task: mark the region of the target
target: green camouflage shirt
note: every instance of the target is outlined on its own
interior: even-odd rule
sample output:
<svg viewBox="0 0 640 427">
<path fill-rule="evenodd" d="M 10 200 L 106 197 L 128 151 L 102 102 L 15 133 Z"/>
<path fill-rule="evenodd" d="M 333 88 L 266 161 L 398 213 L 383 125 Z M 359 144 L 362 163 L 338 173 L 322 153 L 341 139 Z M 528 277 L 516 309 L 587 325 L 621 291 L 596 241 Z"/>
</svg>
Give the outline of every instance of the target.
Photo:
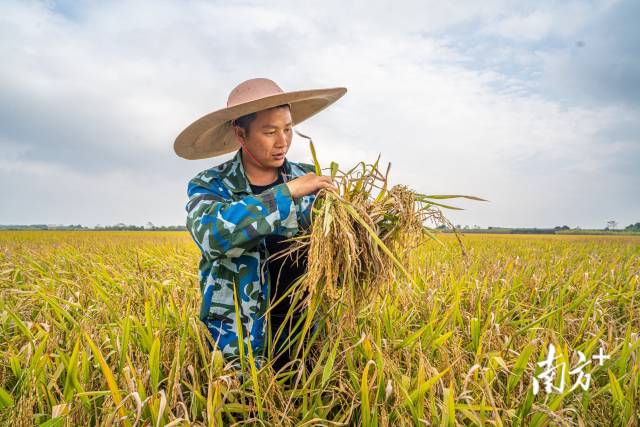
<svg viewBox="0 0 640 427">
<path fill-rule="evenodd" d="M 218 347 L 228 361 L 239 357 L 239 348 L 234 300 L 234 285 L 239 299 L 241 329 L 245 346 L 250 342 L 254 355 L 261 355 L 265 347 L 265 313 L 269 301 L 270 289 L 269 271 L 265 261 L 268 256 L 264 237 L 271 234 L 291 237 L 309 229 L 311 206 L 315 197 L 311 195 L 293 199 L 285 181 L 314 171 L 313 165 L 285 161 L 281 169 L 285 183 L 277 185 L 258 195 L 253 194 L 245 174 L 241 158 L 241 149 L 235 155 L 230 161 L 198 173 L 188 184 L 187 228 L 202 254 L 199 266 L 199 279 L 202 296 L 200 319 L 205 323 Z"/>
</svg>

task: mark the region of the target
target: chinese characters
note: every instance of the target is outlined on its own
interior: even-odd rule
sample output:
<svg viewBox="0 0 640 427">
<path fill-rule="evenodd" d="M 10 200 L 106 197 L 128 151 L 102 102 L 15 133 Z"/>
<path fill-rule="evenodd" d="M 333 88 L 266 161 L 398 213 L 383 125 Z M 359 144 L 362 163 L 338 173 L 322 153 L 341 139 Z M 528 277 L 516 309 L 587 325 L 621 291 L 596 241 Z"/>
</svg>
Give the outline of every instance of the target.
<svg viewBox="0 0 640 427">
<path fill-rule="evenodd" d="M 566 371 L 567 367 L 565 361 L 556 365 L 555 362 L 561 356 L 556 356 L 556 349 L 554 345 L 550 343 L 548 349 L 548 353 L 546 359 L 537 363 L 538 366 L 543 368 L 543 371 L 533 378 L 533 394 L 537 395 L 540 390 L 540 385 L 542 384 L 546 393 L 563 393 L 565 389 L 565 385 Z M 578 362 L 576 366 L 569 370 L 570 377 L 577 376 L 576 380 L 568 391 L 570 392 L 580 387 L 584 390 L 588 389 L 591 379 L 591 373 L 584 373 L 584 368 L 588 365 L 592 363 L 592 360 L 588 360 L 582 351 L 578 351 Z M 590 358 L 595 360 L 602 366 L 604 360 L 610 359 L 610 356 L 603 353 L 603 349 L 599 347 L 599 353 Z M 554 385 L 556 375 L 559 374 L 559 385 Z"/>
</svg>

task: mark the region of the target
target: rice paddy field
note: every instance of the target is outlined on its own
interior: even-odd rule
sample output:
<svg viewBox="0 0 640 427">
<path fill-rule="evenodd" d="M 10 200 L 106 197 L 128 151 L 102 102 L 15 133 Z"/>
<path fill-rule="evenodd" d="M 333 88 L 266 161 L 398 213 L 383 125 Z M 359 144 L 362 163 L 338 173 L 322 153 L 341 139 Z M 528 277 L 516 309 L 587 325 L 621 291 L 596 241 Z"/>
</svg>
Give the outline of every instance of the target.
<svg viewBox="0 0 640 427">
<path fill-rule="evenodd" d="M 352 425 L 375 426 L 417 425 L 578 426 L 594 425 L 637 426 L 640 412 L 640 236 L 560 236 L 464 235 L 465 256 L 452 235 L 438 236 L 445 246 L 429 240 L 414 251 L 405 264 L 412 280 L 398 273 L 384 292 L 373 293 L 331 339 L 318 338 L 306 354 L 311 370 L 302 369 L 289 381 L 276 377 L 270 367 L 251 368 L 244 382 L 207 343 L 208 332 L 198 319 L 200 296 L 197 269 L 200 253 L 187 232 L 108 232 L 8 231 L 0 233 L 0 424 L 15 426 L 121 425 L 126 426 L 193 425 Z M 547 365 L 552 344 L 555 351 Z"/>
</svg>

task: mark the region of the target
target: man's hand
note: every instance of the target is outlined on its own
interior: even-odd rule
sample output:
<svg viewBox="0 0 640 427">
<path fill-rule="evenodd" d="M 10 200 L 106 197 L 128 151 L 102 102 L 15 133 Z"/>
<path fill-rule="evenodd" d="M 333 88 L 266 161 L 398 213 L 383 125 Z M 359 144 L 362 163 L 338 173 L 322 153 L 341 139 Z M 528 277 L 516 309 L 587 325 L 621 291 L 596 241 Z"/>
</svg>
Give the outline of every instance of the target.
<svg viewBox="0 0 640 427">
<path fill-rule="evenodd" d="M 325 188 L 330 190 L 337 191 L 338 189 L 333 183 L 329 176 L 319 176 L 312 172 L 311 172 L 287 182 L 288 187 L 293 198 L 298 198 L 307 195 L 316 193 L 319 190 Z"/>
</svg>

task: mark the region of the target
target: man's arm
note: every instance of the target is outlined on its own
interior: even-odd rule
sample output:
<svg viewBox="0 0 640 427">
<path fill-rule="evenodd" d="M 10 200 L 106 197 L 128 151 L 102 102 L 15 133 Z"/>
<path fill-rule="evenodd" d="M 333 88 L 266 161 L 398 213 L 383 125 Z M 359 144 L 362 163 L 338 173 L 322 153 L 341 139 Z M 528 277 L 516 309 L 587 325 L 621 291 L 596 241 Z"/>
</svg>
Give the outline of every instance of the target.
<svg viewBox="0 0 640 427">
<path fill-rule="evenodd" d="M 258 195 L 249 195 L 238 201 L 232 202 L 226 199 L 222 193 L 214 189 L 218 187 L 215 183 L 209 185 L 197 179 L 192 179 L 188 186 L 189 201 L 186 206 L 187 214 L 187 228 L 205 257 L 211 259 L 222 257 L 236 257 L 255 247 L 263 236 L 273 234 L 290 237 L 296 234 L 298 230 L 295 204 L 287 184 L 281 184 L 273 187 Z"/>
<path fill-rule="evenodd" d="M 310 229 L 311 225 L 311 214 L 313 202 L 314 202 L 316 197 L 315 194 L 310 194 L 305 196 L 301 196 L 299 201 L 298 220 L 299 232 L 303 233 L 307 233 Z M 307 173 L 315 173 L 315 166 L 310 164 L 300 162 L 295 164 L 304 172 Z"/>
</svg>

